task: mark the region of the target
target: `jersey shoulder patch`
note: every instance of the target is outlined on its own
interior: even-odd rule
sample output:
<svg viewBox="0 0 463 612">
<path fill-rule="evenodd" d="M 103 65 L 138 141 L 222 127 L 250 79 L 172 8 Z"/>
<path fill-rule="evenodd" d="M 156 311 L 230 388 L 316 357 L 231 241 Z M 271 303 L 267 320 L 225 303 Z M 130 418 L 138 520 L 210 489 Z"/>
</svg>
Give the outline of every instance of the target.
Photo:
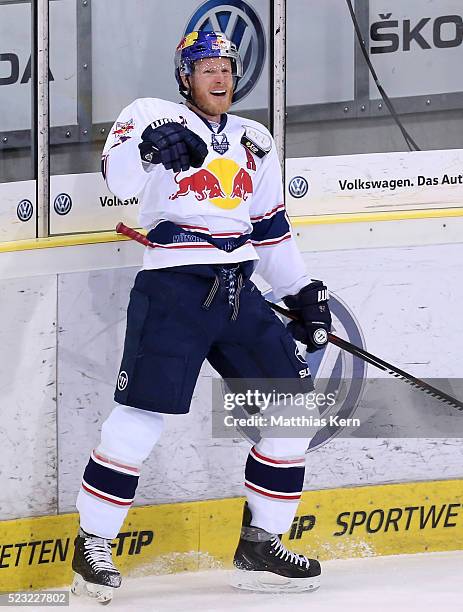
<svg viewBox="0 0 463 612">
<path fill-rule="evenodd" d="M 241 139 L 241 144 L 252 153 L 261 159 L 271 151 L 272 147 L 272 139 L 270 135 L 252 125 L 243 124 L 244 133 Z"/>
</svg>

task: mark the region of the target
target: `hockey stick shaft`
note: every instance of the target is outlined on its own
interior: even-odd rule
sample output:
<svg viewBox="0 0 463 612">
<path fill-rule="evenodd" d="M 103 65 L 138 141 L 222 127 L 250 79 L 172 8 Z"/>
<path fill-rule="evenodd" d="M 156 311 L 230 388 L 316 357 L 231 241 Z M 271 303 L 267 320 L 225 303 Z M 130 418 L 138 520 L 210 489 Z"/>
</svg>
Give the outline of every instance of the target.
<svg viewBox="0 0 463 612">
<path fill-rule="evenodd" d="M 124 235 L 146 246 L 154 248 L 156 246 L 152 242 L 147 239 L 143 234 L 127 226 L 123 223 L 119 222 L 116 227 L 116 232 L 120 234 Z"/>
<path fill-rule="evenodd" d="M 452 405 L 458 409 L 463 411 L 463 403 L 451 396 L 420 379 L 415 377 L 403 370 L 379 358 L 365 350 L 343 339 L 332 333 L 328 333 L 328 341 L 349 353 L 363 360 L 381 370 L 389 373 L 399 378 L 448 404 Z M 121 222 L 116 225 L 116 232 L 126 236 L 144 245 L 153 248 L 157 247 L 141 233 L 131 228 Z M 296 314 L 276 304 L 265 300 L 274 311 L 296 322 L 298 318 Z"/>
<path fill-rule="evenodd" d="M 328 341 L 349 353 L 364 360 L 377 368 L 405 381 L 415 387 L 420 389 L 446 403 L 454 406 L 459 410 L 463 411 L 463 402 L 462 402 L 422 380 L 397 367 L 359 347 L 343 339 L 332 333 L 328 333 Z M 272 309 L 286 317 L 292 320 L 298 320 L 298 316 L 286 309 L 274 303 L 268 302 Z"/>
</svg>

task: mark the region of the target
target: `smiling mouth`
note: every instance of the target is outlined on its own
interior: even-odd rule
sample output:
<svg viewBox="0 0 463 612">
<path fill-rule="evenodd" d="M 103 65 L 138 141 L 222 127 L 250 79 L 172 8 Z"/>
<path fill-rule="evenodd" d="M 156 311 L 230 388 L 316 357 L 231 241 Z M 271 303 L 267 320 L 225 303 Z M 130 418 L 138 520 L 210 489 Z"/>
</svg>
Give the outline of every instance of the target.
<svg viewBox="0 0 463 612">
<path fill-rule="evenodd" d="M 216 97 L 225 97 L 227 93 L 226 90 L 213 90 L 215 91 L 211 91 L 210 94 Z"/>
</svg>

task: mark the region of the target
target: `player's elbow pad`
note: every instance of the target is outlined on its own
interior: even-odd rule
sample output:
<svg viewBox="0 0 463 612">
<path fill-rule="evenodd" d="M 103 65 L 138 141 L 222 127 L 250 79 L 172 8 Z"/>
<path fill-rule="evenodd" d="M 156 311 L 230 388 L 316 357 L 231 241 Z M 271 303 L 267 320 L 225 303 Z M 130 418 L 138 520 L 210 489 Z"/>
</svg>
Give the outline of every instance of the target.
<svg viewBox="0 0 463 612">
<path fill-rule="evenodd" d="M 115 196 L 121 200 L 125 200 L 137 196 L 142 190 L 145 184 L 145 181 L 124 180 L 124 178 L 109 170 L 108 169 L 106 176 L 106 183 L 108 188 Z"/>
</svg>

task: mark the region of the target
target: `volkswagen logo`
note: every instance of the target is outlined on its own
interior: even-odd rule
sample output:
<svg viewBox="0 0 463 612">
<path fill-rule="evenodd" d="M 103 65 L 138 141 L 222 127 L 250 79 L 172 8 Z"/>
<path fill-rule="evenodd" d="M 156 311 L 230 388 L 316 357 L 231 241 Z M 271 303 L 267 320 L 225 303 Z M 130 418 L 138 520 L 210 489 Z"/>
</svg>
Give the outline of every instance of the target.
<svg viewBox="0 0 463 612">
<path fill-rule="evenodd" d="M 339 400 L 332 408 L 326 407 L 321 412 L 320 417 L 329 417 L 334 411 L 339 420 L 352 417 L 362 397 L 366 376 L 366 362 L 357 357 L 343 351 L 333 344 L 329 343 L 324 349 L 311 353 L 300 354 L 299 350 L 295 353 L 299 359 L 304 358 L 304 363 L 308 364 L 317 392 L 335 392 Z M 346 304 L 337 296 L 330 292 L 330 308 L 333 318 L 333 332 L 348 339 L 357 346 L 364 348 L 365 344 L 359 324 Z M 310 441 L 307 452 L 312 451 L 322 446 L 340 434 L 344 428 L 342 425 L 334 425 L 328 424 L 318 430 Z M 254 445 L 262 438 L 258 427 L 238 426 L 239 432 Z M 265 298 L 271 301 L 278 302 L 271 291 L 263 294 Z M 247 416 L 243 413 L 237 414 L 238 417 Z"/>
<path fill-rule="evenodd" d="M 54 202 L 54 209 L 57 214 L 62 216 L 68 214 L 72 207 L 72 202 L 71 197 L 65 193 L 61 193 L 55 197 Z"/>
<path fill-rule="evenodd" d="M 297 176 L 292 178 L 289 184 L 289 191 L 291 195 L 295 198 L 302 198 L 307 194 L 309 187 L 307 180 L 301 176 Z"/>
<path fill-rule="evenodd" d="M 256 84 L 262 72 L 265 60 L 266 50 L 265 32 L 260 18 L 250 4 L 240 0 L 229 0 L 225 2 L 221 0 L 207 0 L 194 13 L 185 29 L 184 35 L 196 30 L 221 31 L 236 44 L 243 62 L 243 76 L 239 81 L 232 102 L 237 102 L 249 94 Z"/>
<path fill-rule="evenodd" d="M 17 207 L 17 215 L 20 221 L 25 222 L 29 221 L 33 215 L 33 205 L 31 201 L 27 199 L 22 199 L 19 203 Z"/>
</svg>

